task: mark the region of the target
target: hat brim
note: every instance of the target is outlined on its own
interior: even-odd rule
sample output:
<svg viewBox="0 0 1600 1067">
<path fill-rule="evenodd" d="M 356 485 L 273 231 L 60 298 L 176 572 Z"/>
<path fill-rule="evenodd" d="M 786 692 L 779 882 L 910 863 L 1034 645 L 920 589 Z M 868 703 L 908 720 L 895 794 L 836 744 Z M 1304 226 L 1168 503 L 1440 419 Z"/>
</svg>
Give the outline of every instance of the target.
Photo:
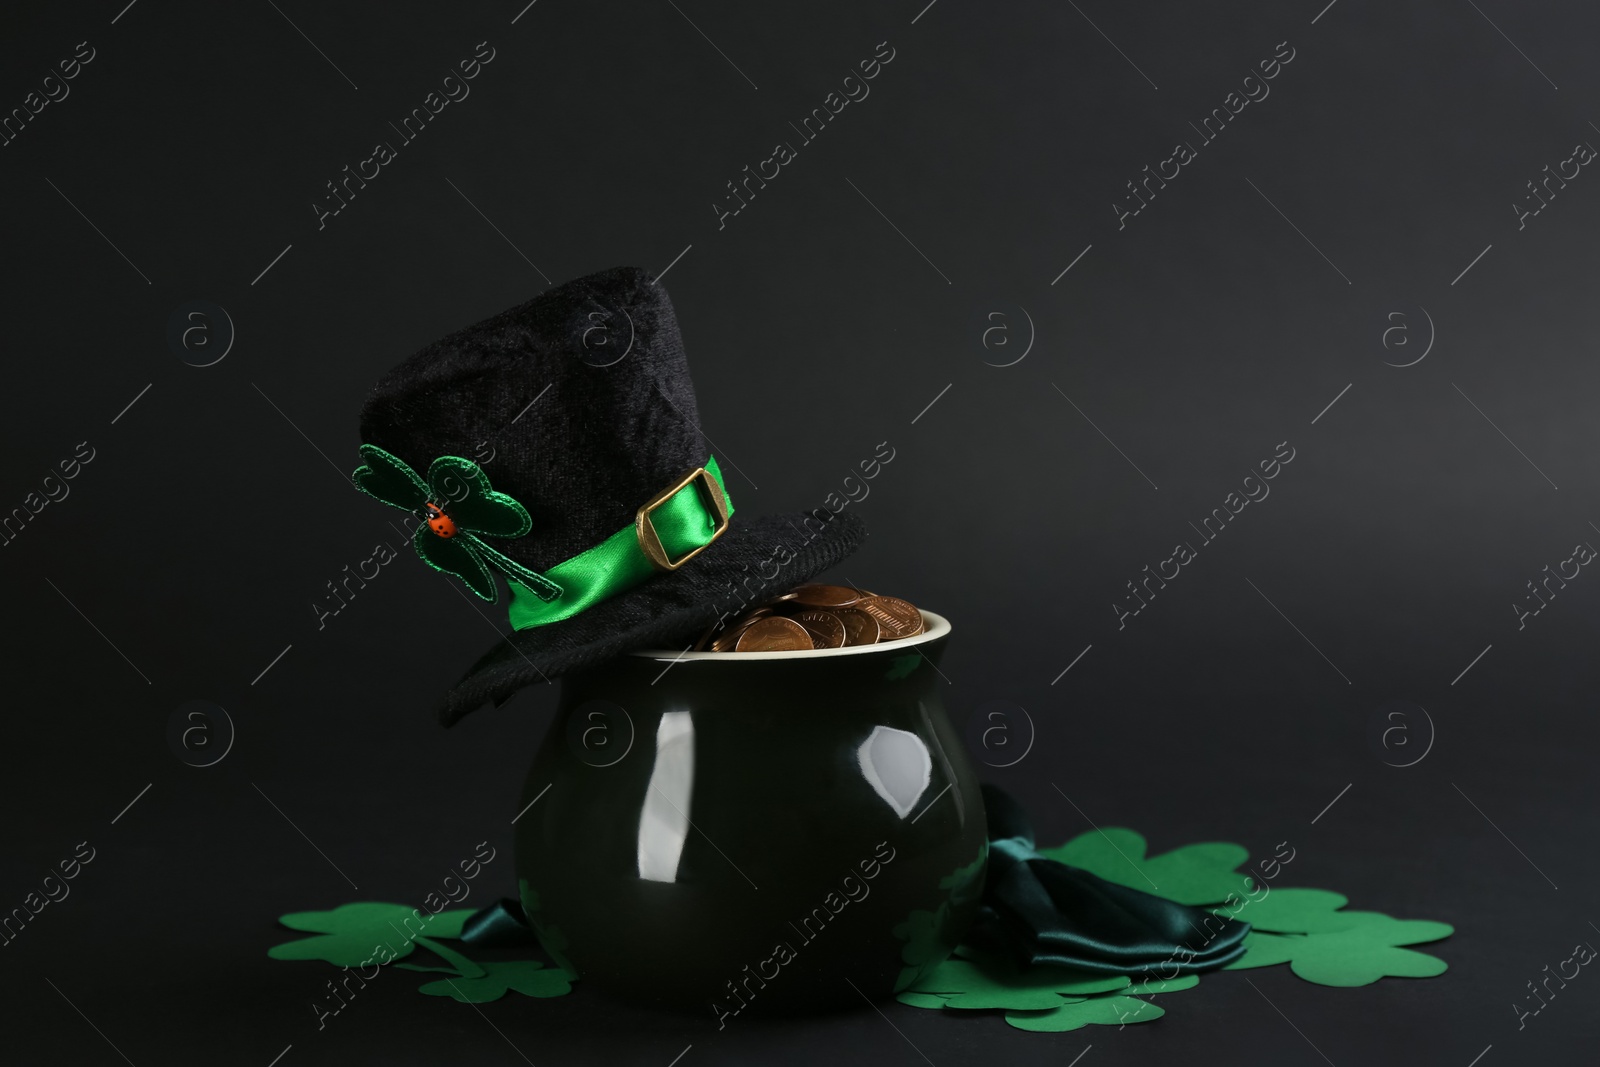
<svg viewBox="0 0 1600 1067">
<path fill-rule="evenodd" d="M 484 704 L 501 704 L 520 688 L 642 648 L 686 647 L 726 613 L 736 614 L 819 574 L 850 555 L 866 537 L 865 523 L 854 514 L 818 512 L 816 517 L 805 514 L 763 516 L 745 521 L 736 518 L 725 534 L 696 558 L 675 571 L 666 572 L 558 623 L 511 632 L 476 663 L 447 694 L 438 715 L 446 727 Z"/>
</svg>

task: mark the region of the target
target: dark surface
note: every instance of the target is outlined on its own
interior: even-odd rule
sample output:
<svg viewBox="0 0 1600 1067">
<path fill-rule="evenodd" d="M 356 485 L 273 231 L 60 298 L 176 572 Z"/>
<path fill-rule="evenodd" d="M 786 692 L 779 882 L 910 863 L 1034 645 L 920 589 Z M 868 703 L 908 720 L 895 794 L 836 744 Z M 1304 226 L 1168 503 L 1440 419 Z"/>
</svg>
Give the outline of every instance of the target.
<svg viewBox="0 0 1600 1067">
<path fill-rule="evenodd" d="M 6 509 L 87 439 L 96 458 L 0 552 L 10 613 L 1 908 L 13 908 L 85 839 L 96 858 L 0 955 L 12 1061 L 183 1063 L 336 1063 L 786 1063 L 979 1064 L 1119 1064 L 1470 1064 L 1590 1062 L 1598 991 L 1577 980 L 1519 1032 L 1513 1004 L 1595 930 L 1595 577 L 1578 576 L 1521 629 L 1513 605 L 1600 523 L 1594 254 L 1600 198 L 1581 174 L 1518 229 L 1527 183 L 1595 133 L 1594 13 L 1574 5 L 1309 3 L 933 5 L 569 5 L 444 7 L 165 4 L 112 2 L 7 12 L 0 103 L 12 108 L 85 38 L 97 56 L 0 156 L 6 222 Z M 1038 733 L 1026 759 L 985 774 L 1025 801 L 1045 844 L 1110 824 L 1141 829 L 1156 850 L 1207 838 L 1298 850 L 1279 883 L 1339 889 L 1359 907 L 1455 923 L 1444 977 L 1328 990 L 1279 969 L 1208 977 L 1152 1025 L 1047 1036 L 891 1004 L 806 1020 L 730 1024 L 617 1007 L 591 992 L 471 1007 L 418 996 L 415 975 L 384 974 L 319 1033 L 311 1007 L 330 969 L 267 959 L 278 914 L 367 898 L 417 902 L 484 839 L 499 849 L 468 903 L 511 891 L 510 817 L 555 693 L 541 686 L 444 734 L 428 710 L 501 625 L 402 556 L 318 631 L 312 602 L 388 535 L 380 508 L 350 489 L 359 406 L 373 380 L 416 347 L 569 278 L 625 261 L 668 273 L 708 430 L 741 510 L 816 508 L 885 439 L 898 451 L 857 504 L 873 535 L 839 575 L 949 616 L 946 700 L 959 719 L 996 700 L 1025 707 Z M 497 58 L 320 232 L 313 200 L 484 39 Z M 718 228 L 718 196 L 885 39 L 895 58 L 749 205 Z M 1296 58 L 1122 230 L 1113 203 L 1287 39 Z M 191 299 L 226 307 L 239 334 L 226 360 L 195 369 L 168 348 L 169 316 Z M 215 767 L 187 767 L 168 744 L 168 718 L 194 698 L 226 707 L 238 738 Z M 1296 456 L 1212 545 L 1191 530 L 1285 440 Z M 1121 630 L 1112 604 L 1186 538 L 1199 556 Z"/>
</svg>

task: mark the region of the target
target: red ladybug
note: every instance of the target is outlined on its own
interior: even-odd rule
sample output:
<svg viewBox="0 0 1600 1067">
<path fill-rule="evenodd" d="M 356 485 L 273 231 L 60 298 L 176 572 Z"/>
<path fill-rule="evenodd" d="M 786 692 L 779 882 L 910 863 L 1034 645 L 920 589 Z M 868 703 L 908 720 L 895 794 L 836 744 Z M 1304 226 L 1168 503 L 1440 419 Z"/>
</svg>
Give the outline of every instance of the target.
<svg viewBox="0 0 1600 1067">
<path fill-rule="evenodd" d="M 453 520 L 436 504 L 428 503 L 426 506 L 427 524 L 436 535 L 446 539 L 455 537 L 459 531 Z"/>
</svg>

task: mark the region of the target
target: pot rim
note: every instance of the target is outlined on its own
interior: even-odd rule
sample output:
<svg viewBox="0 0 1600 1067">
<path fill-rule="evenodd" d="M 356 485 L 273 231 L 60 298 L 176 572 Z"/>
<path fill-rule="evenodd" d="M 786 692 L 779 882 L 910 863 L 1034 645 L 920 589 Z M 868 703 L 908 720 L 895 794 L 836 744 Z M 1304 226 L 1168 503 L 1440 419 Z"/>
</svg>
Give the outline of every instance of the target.
<svg viewBox="0 0 1600 1067">
<path fill-rule="evenodd" d="M 923 633 L 906 638 L 876 644 L 820 649 L 739 653 L 713 652 L 709 651 L 689 652 L 658 649 L 643 649 L 631 651 L 628 655 L 659 660 L 670 660 L 674 662 L 707 662 L 740 663 L 756 661 L 815 659 L 886 652 L 904 651 L 947 636 L 953 627 L 943 616 L 926 610 L 919 609 L 924 625 Z"/>
</svg>

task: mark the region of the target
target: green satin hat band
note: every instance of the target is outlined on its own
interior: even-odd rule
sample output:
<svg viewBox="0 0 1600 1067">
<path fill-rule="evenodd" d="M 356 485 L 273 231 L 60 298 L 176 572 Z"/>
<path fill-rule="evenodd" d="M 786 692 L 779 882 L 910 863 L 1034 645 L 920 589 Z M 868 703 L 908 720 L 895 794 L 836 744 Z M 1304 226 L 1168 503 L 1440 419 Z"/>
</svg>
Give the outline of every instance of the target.
<svg viewBox="0 0 1600 1067">
<path fill-rule="evenodd" d="M 567 619 L 610 597 L 642 583 L 661 571 L 643 546 L 640 525 L 630 524 L 599 544 L 542 572 L 544 576 L 561 587 L 561 595 L 546 602 L 517 580 L 509 580 L 511 598 L 508 613 L 513 629 L 523 630 Z M 647 523 L 654 530 L 667 560 L 681 562 L 687 555 L 712 543 L 727 522 L 707 500 L 710 488 L 702 479 L 692 476 L 672 494 L 648 511 Z M 735 511 L 715 458 L 708 457 L 703 470 L 719 491 L 729 518 Z"/>
</svg>

